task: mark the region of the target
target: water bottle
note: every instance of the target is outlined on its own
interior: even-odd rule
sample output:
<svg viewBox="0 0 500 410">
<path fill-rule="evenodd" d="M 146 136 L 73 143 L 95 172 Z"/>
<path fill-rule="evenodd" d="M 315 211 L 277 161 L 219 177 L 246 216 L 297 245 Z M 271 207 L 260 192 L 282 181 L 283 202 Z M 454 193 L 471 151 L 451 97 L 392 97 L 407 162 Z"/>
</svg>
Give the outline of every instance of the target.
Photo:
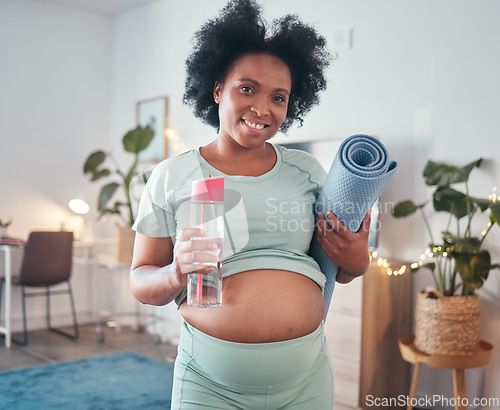
<svg viewBox="0 0 500 410">
<path fill-rule="evenodd" d="M 224 177 L 210 178 L 192 182 L 192 191 L 190 207 L 190 226 L 200 228 L 206 232 L 204 237 L 191 238 L 194 240 L 210 240 L 217 244 L 218 248 L 214 251 L 203 251 L 217 256 L 220 260 L 215 263 L 203 263 L 204 266 L 212 266 L 216 269 L 209 274 L 193 273 L 188 274 L 187 293 L 187 301 L 188 305 L 198 307 L 216 307 L 222 305 L 222 248 L 224 233 Z"/>
</svg>

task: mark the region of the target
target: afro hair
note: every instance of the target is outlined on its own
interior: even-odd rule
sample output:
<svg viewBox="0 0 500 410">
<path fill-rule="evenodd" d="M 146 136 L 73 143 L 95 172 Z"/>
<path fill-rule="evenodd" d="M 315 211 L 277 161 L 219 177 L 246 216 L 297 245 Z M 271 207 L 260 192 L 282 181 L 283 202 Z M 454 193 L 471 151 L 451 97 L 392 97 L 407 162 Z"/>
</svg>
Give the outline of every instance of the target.
<svg viewBox="0 0 500 410">
<path fill-rule="evenodd" d="M 205 23 L 195 34 L 193 51 L 186 60 L 186 68 L 187 74 L 183 102 L 192 108 L 195 115 L 205 123 L 219 129 L 218 105 L 214 102 L 213 93 L 215 82 L 223 83 L 231 64 L 244 55 L 254 53 L 267 53 L 278 57 L 288 65 L 292 78 L 292 91 L 289 101 L 287 115 L 280 129 L 284 133 L 296 121 L 302 126 L 304 115 L 319 102 L 318 94 L 327 87 L 324 72 L 330 61 L 330 55 L 326 48 L 326 41 L 314 28 L 301 22 L 296 15 L 288 15 L 273 21 L 270 26 L 262 19 L 260 6 L 253 0 L 231 0 L 221 11 L 218 17 Z"/>
</svg>

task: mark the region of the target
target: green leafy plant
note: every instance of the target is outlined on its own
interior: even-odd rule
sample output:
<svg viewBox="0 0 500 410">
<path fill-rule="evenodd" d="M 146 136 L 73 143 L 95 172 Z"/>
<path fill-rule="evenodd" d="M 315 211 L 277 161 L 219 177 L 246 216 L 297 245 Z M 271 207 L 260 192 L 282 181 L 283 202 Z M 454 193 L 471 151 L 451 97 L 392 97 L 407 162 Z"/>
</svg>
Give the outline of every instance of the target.
<svg viewBox="0 0 500 410">
<path fill-rule="evenodd" d="M 7 228 L 12 222 L 12 220 L 4 221 L 3 222 L 0 218 L 0 227 Z"/>
<path fill-rule="evenodd" d="M 119 182 L 115 180 L 104 185 L 99 193 L 97 208 L 100 213 L 100 218 L 107 214 L 113 214 L 121 216 L 124 222 L 130 227 L 134 222 L 134 218 L 130 194 L 130 185 L 132 180 L 137 173 L 137 168 L 139 161 L 139 153 L 147 148 L 150 144 L 154 135 L 153 129 L 149 126 L 143 127 L 140 126 L 127 132 L 122 139 L 123 148 L 127 152 L 134 154 L 132 163 L 126 173 L 122 170 L 112 153 L 100 150 L 92 152 L 87 158 L 83 168 L 84 174 L 89 174 L 91 183 L 105 178 L 112 177 L 118 178 Z M 123 198 L 112 201 L 121 187 Z M 112 166 L 108 167 L 106 163 L 107 158 Z"/>
<path fill-rule="evenodd" d="M 500 268 L 500 264 L 492 264 L 489 251 L 483 248 L 484 240 L 494 225 L 500 223 L 500 201 L 496 202 L 496 196 L 484 199 L 469 196 L 469 177 L 472 170 L 480 165 L 483 159 L 479 159 L 461 167 L 429 161 L 424 169 L 423 176 L 427 185 L 436 187 L 431 199 L 434 211 L 448 213 L 449 217 L 445 227 L 441 232 L 440 240 L 436 241 L 433 237 L 429 221 L 423 209 L 430 201 L 417 204 L 410 200 L 402 201 L 395 205 L 392 212 L 394 217 L 400 218 L 419 212 L 422 217 L 430 238 L 430 243 L 425 255 L 425 259 L 411 265 L 413 273 L 424 267 L 431 271 L 436 287 L 443 295 L 451 296 L 457 294 L 461 287 L 461 295 L 472 295 L 476 289 L 482 287 L 492 269 Z M 477 212 L 489 212 L 489 222 L 487 228 L 481 231 L 481 235 L 474 234 L 472 228 L 473 219 Z M 464 192 L 455 189 L 456 184 L 463 186 Z"/>
</svg>

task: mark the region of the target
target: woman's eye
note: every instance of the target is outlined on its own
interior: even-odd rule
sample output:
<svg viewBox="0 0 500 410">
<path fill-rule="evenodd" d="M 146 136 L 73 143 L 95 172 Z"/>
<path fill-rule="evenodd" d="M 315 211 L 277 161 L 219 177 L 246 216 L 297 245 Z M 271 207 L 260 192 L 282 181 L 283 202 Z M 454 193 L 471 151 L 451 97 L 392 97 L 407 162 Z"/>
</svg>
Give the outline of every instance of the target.
<svg viewBox="0 0 500 410">
<path fill-rule="evenodd" d="M 247 86 L 241 86 L 240 88 L 243 92 L 247 93 L 251 93 L 253 91 L 251 87 Z"/>
<path fill-rule="evenodd" d="M 281 96 L 277 96 L 273 98 L 276 100 L 274 101 L 281 102 L 286 102 L 285 98 Z"/>
</svg>

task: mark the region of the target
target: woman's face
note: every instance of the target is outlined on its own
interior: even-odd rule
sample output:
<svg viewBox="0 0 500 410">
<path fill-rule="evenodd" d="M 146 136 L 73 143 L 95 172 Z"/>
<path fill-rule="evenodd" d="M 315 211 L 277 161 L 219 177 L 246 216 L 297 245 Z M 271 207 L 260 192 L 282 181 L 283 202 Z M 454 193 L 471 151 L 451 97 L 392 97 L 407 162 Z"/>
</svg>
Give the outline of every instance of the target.
<svg viewBox="0 0 500 410">
<path fill-rule="evenodd" d="M 224 138 L 236 143 L 245 148 L 252 148 L 262 144 L 276 133 L 282 124 L 286 117 L 292 82 L 289 68 L 282 60 L 272 55 L 262 53 L 260 54 L 248 54 L 236 60 L 230 68 L 223 84 L 217 82 L 214 88 L 214 100 L 219 103 L 220 135 Z"/>
</svg>

